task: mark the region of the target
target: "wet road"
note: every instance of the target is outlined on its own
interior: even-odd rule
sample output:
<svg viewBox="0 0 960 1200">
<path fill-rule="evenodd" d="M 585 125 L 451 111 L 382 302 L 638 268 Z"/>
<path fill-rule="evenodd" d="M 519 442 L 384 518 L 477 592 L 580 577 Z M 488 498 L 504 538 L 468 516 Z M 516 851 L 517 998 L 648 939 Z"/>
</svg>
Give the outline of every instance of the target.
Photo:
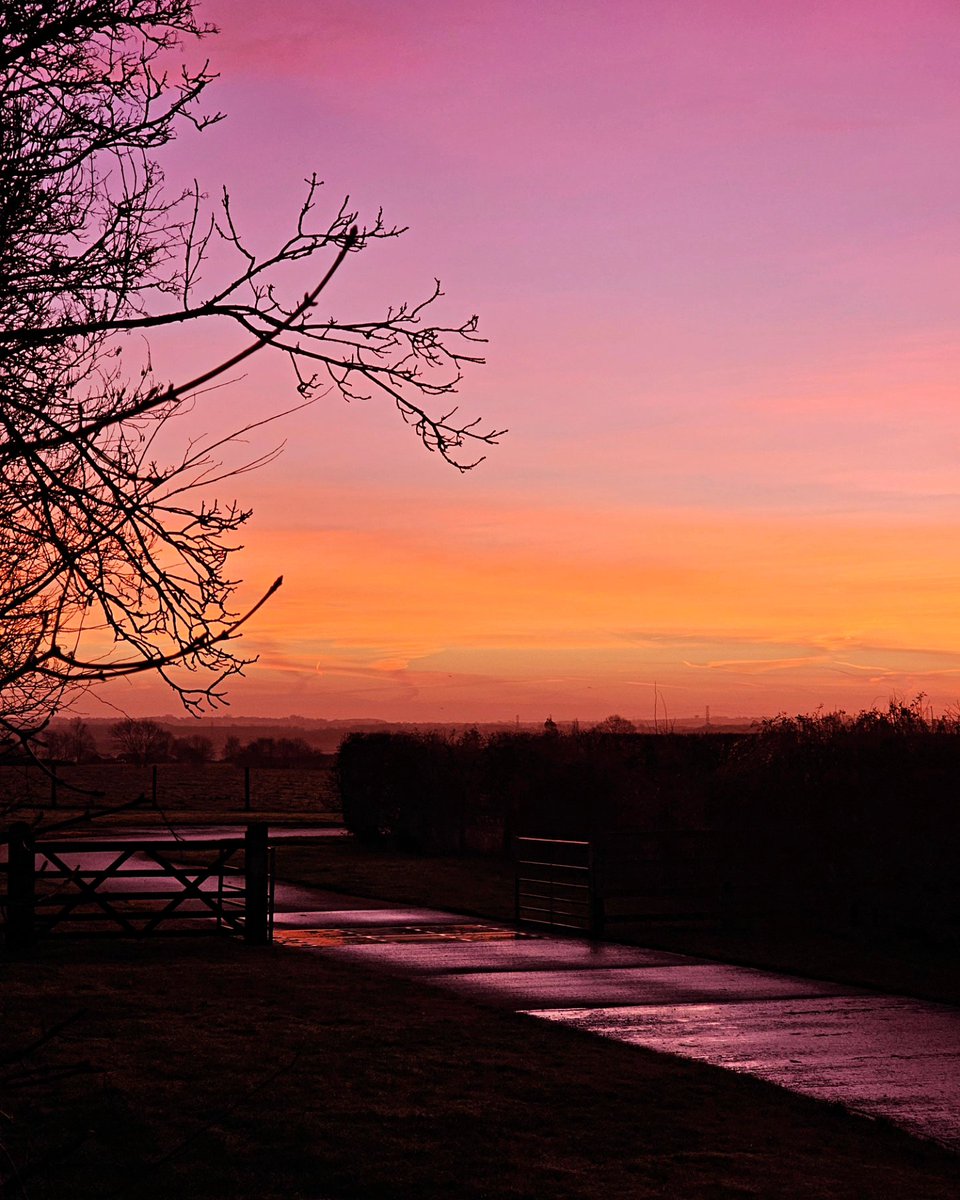
<svg viewBox="0 0 960 1200">
<path fill-rule="evenodd" d="M 819 1099 L 838 1102 L 858 1111 L 887 1118 L 915 1133 L 960 1150 L 960 1014 L 957 1010 L 907 998 L 870 995 L 826 995 L 791 1001 L 745 1000 L 734 1002 L 651 1006 L 646 1008 L 620 1007 L 540 1010 L 532 1015 L 560 1021 L 591 1032 L 753 1075 Z"/>
<path fill-rule="evenodd" d="M 179 824 L 175 821 L 165 828 L 154 824 L 141 826 L 115 826 L 97 824 L 95 828 L 88 827 L 78 832 L 69 829 L 60 834 L 51 835 L 53 839 L 61 837 L 66 841 L 76 837 L 97 840 L 122 839 L 126 838 L 152 841 L 222 839 L 244 836 L 246 824 L 240 823 L 206 824 L 202 825 Z M 341 837 L 346 835 L 346 827 L 334 825 L 293 824 L 289 825 L 270 825 L 270 840 L 276 844 L 293 839 Z"/>
<path fill-rule="evenodd" d="M 865 991 L 847 986 L 723 964 L 667 952 L 575 939 L 518 934 L 511 928 L 438 911 L 395 907 L 341 896 L 279 888 L 278 909 L 292 908 L 312 894 L 316 907 L 276 913 L 276 941 L 333 958 L 420 979 L 480 1002 L 507 1007 L 535 1018 L 563 1023 L 603 1036 L 758 1076 L 781 1086 L 875 1117 L 884 1117 L 906 1129 L 960 1152 L 960 1009 Z"/>
<path fill-rule="evenodd" d="M 275 940 L 282 945 L 429 982 L 481 1003 L 492 1004 L 608 1037 L 755 1075 L 790 1089 L 873 1116 L 883 1116 L 910 1131 L 960 1152 L 960 1009 L 644 948 L 519 933 L 510 927 L 431 909 L 397 906 L 279 882 L 276 891 Z M 85 868 L 104 869 L 114 854 L 81 854 Z M 151 880 L 149 887 L 176 887 L 174 881 Z M 188 838 L 209 836 L 206 830 L 183 830 Z"/>
</svg>

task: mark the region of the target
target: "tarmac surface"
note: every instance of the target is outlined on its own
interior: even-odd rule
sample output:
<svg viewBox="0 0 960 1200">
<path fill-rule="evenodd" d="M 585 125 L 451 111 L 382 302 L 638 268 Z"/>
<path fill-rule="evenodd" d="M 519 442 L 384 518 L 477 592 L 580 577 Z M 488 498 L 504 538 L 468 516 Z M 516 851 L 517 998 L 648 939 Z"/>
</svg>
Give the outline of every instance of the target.
<svg viewBox="0 0 960 1200">
<path fill-rule="evenodd" d="M 53 834 L 51 840 L 70 840 L 74 838 L 88 840 L 135 839 L 156 842 L 166 842 L 172 839 L 186 841 L 204 839 L 242 838 L 247 827 L 245 823 L 232 822 L 228 823 L 190 824 L 172 820 L 168 826 L 146 825 L 111 825 L 107 823 L 98 823 L 95 830 L 88 828 L 80 830 L 67 829 Z M 320 825 L 307 823 L 270 824 L 270 839 L 273 844 L 293 840 L 339 837 L 345 836 L 347 830 L 341 825 Z"/>
<path fill-rule="evenodd" d="M 534 1018 L 562 1023 L 596 1034 L 749 1074 L 868 1116 L 883 1118 L 960 1153 L 960 1010 L 949 1006 L 655 950 L 530 933 L 437 910 L 395 907 L 331 893 L 278 886 L 274 940 L 290 947 L 423 981 L 485 1004 L 506 1007 Z M 311 909 L 292 904 L 312 897 Z"/>
</svg>

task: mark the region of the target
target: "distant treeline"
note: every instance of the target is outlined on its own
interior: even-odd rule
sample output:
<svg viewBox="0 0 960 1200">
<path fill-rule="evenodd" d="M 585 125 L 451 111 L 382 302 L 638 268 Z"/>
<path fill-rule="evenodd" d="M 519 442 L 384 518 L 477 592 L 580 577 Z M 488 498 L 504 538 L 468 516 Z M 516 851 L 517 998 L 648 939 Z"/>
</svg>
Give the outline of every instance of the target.
<svg viewBox="0 0 960 1200">
<path fill-rule="evenodd" d="M 337 764 L 345 824 L 363 840 L 391 839 L 404 848 L 427 853 L 459 853 L 479 849 L 507 851 L 515 834 L 591 840 L 611 846 L 631 833 L 662 834 L 663 845 L 683 843 L 670 835 L 696 831 L 715 843 L 725 886 L 742 912 L 789 913 L 843 925 L 956 932 L 960 915 L 960 728 L 956 720 L 927 718 L 919 699 L 911 705 L 891 704 L 887 710 L 777 718 L 761 724 L 753 735 L 694 734 L 558 733 L 458 737 L 358 735 L 344 741 Z"/>
<path fill-rule="evenodd" d="M 337 770 L 345 823 L 362 840 L 391 839 L 404 848 L 433 854 L 470 849 L 476 828 L 499 830 L 498 849 L 508 849 L 514 834 L 586 839 L 612 829 L 652 827 L 686 822 L 702 825 L 712 777 L 728 759 L 743 735 L 627 734 L 590 731 L 564 734 L 551 729 L 543 733 L 505 733 L 486 738 L 471 730 L 454 739 L 435 734 L 359 734 L 348 737 L 340 747 Z"/>
<path fill-rule="evenodd" d="M 15 741 L 0 744 L 0 762 L 32 761 L 34 757 L 56 764 L 86 764 L 115 761 L 135 764 L 139 766 L 172 763 L 203 765 L 218 760 L 240 766 L 263 767 L 307 767 L 321 765 L 332 760 L 332 755 L 324 752 L 300 737 L 280 736 L 257 736 L 245 742 L 235 736 L 228 736 L 218 749 L 208 735 L 198 733 L 176 736 L 164 723 L 148 718 L 128 718 L 111 725 L 109 748 L 96 740 L 87 722 L 79 717 L 50 728 L 37 735 L 27 749 Z"/>
</svg>

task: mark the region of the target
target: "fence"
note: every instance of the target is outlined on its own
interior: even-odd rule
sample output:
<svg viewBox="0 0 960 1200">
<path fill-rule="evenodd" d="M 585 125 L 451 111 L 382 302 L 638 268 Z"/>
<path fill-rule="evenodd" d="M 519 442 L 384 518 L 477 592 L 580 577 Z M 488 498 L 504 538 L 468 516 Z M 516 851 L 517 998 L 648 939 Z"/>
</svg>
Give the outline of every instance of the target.
<svg viewBox="0 0 960 1200">
<path fill-rule="evenodd" d="M 171 812 L 191 810 L 238 813 L 250 810 L 310 814 L 339 810 L 339 797 L 336 788 L 331 759 L 328 764 L 308 767 L 237 766 L 227 763 L 197 764 L 161 764 L 153 767 L 114 762 L 56 765 L 53 775 L 35 764 L 0 764 L 0 811 L 85 808 L 97 804 L 127 803 L 140 795 L 152 807 Z"/>
<path fill-rule="evenodd" d="M 141 936 L 191 932 L 241 935 L 248 944 L 265 944 L 272 939 L 274 882 L 273 848 L 269 845 L 267 824 L 249 825 L 243 838 L 156 842 L 145 838 L 100 840 L 34 840 L 26 824 L 13 825 L 8 837 L 7 886 L 4 896 L 6 946 L 14 951 L 30 947 L 41 937 L 84 934 Z"/>
</svg>

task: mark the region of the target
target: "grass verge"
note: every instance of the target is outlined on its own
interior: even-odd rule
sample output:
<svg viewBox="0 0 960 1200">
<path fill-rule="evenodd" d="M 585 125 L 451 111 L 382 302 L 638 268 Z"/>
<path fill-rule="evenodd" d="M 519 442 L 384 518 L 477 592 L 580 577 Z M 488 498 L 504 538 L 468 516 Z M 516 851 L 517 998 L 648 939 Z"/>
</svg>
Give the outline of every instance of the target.
<svg viewBox="0 0 960 1200">
<path fill-rule="evenodd" d="M 4 1198 L 38 1200 L 168 1200 L 259 1200 L 513 1198 L 548 1200 L 742 1197 L 831 1199 L 875 1197 L 954 1198 L 960 1189 L 960 1160 L 888 1127 L 754 1080 L 468 1003 L 428 987 L 281 947 L 250 950 L 228 941 L 47 942 L 31 960 L 6 963 L 1 997 L 0 1052 Z M 66 1017 L 70 1023 L 30 1053 L 20 1053 Z"/>
</svg>

